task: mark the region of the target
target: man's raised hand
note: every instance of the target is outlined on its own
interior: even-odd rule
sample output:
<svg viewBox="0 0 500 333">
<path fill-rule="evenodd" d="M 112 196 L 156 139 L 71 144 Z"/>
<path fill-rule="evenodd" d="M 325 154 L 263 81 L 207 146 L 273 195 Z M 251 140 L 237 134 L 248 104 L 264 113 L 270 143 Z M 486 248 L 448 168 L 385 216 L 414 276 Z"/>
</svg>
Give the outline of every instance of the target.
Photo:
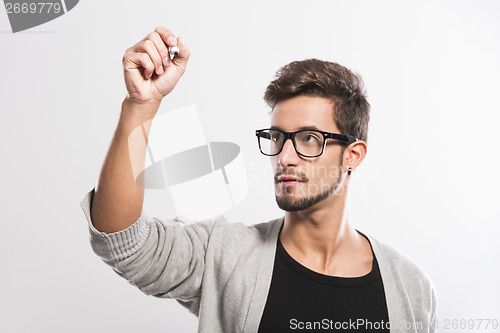
<svg viewBox="0 0 500 333">
<path fill-rule="evenodd" d="M 185 45 L 181 37 L 177 37 L 169 30 L 163 27 L 157 27 L 154 32 L 147 35 L 143 40 L 126 50 L 122 61 L 123 65 L 125 82 L 128 93 L 127 100 L 131 103 L 139 104 L 160 103 L 163 97 L 172 91 L 178 81 L 185 71 L 190 54 L 189 50 Z M 179 47 L 179 54 L 171 60 L 168 47 L 176 45 Z"/>
</svg>

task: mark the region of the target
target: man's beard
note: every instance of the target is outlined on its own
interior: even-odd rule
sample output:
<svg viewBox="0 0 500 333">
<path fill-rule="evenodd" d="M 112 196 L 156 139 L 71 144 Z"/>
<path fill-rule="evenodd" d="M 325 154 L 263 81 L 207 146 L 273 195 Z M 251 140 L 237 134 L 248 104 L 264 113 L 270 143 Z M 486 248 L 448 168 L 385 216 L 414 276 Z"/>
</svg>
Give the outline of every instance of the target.
<svg viewBox="0 0 500 333">
<path fill-rule="evenodd" d="M 325 199 L 337 191 L 341 187 L 343 180 L 342 174 L 340 172 L 336 183 L 320 193 L 307 197 L 295 198 L 291 195 L 288 194 L 288 188 L 286 187 L 282 188 L 284 195 L 281 196 L 275 195 L 276 201 L 278 205 L 282 210 L 291 212 L 292 211 L 300 211 L 308 208 Z"/>
</svg>

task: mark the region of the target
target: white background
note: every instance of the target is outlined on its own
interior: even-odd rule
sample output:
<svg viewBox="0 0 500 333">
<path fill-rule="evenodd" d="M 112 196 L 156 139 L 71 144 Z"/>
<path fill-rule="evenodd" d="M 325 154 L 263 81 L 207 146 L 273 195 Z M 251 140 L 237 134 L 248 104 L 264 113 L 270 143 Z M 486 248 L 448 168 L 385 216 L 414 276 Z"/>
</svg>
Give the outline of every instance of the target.
<svg viewBox="0 0 500 333">
<path fill-rule="evenodd" d="M 438 290 L 440 325 L 451 319 L 500 318 L 499 255 L 500 188 L 498 144 L 500 73 L 500 2 L 496 1 L 245 1 L 81 1 L 73 10 L 58 19 L 25 32 L 12 34 L 5 10 L 0 9 L 1 215 L 0 250 L 0 332 L 196 332 L 197 319 L 174 301 L 149 298 L 123 280 L 93 254 L 89 244 L 87 226 L 78 201 L 94 186 L 117 121 L 125 92 L 121 63 L 124 51 L 162 24 L 183 38 L 193 53 L 187 72 L 173 93 L 162 103 L 162 112 L 190 104 L 197 105 L 208 141 L 231 141 L 240 145 L 247 168 L 249 195 L 241 205 L 225 214 L 230 221 L 261 222 L 282 215 L 274 200 L 268 160 L 258 152 L 254 130 L 268 126 L 268 109 L 262 100 L 264 89 L 278 68 L 290 61 L 314 57 L 338 62 L 363 75 L 372 109 L 367 158 L 353 176 L 350 215 L 356 227 L 412 256 L 429 274 Z M 463 331 L 494 332 L 483 328 Z"/>
</svg>

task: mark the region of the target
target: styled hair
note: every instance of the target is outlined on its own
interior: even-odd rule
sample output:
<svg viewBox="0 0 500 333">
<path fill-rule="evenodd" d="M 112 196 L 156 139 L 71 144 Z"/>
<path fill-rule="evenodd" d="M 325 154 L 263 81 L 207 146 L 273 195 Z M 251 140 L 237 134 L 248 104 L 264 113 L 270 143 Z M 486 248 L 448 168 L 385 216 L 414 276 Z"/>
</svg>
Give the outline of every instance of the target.
<svg viewBox="0 0 500 333">
<path fill-rule="evenodd" d="M 276 72 L 275 78 L 267 87 L 264 97 L 265 102 L 273 109 L 280 102 L 296 96 L 310 96 L 327 98 L 333 102 L 333 119 L 341 134 L 351 135 L 366 142 L 367 140 L 370 106 L 367 100 L 362 78 L 345 67 L 336 63 L 314 59 L 308 59 L 300 61 L 294 61 L 284 66 Z"/>
</svg>

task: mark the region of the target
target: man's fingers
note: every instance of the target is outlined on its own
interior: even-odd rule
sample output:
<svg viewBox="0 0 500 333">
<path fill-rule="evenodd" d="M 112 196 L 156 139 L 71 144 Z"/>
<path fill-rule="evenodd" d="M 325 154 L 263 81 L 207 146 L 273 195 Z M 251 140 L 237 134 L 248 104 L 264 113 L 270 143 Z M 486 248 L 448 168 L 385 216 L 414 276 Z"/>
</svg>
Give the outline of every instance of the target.
<svg viewBox="0 0 500 333">
<path fill-rule="evenodd" d="M 155 66 L 149 55 L 146 53 L 137 53 L 127 52 L 123 58 L 124 66 L 125 69 L 133 69 L 144 68 L 144 75 L 146 79 L 150 78 L 155 70 Z"/>
<path fill-rule="evenodd" d="M 128 92 L 132 97 L 138 101 L 145 101 L 153 99 L 160 100 L 174 89 L 178 81 L 185 71 L 189 55 L 189 51 L 180 37 L 178 38 L 169 30 L 163 27 L 157 27 L 155 31 L 148 34 L 145 38 L 126 50 L 123 60 L 124 77 Z M 178 45 L 179 50 L 179 54 L 171 57 L 169 47 Z"/>
<path fill-rule="evenodd" d="M 160 36 L 162 40 L 166 45 L 167 48 L 173 46 L 178 45 L 178 43 L 177 39 L 173 33 L 169 30 L 161 26 L 160 26 L 155 29 L 155 32 Z M 165 66 L 169 66 L 171 65 L 171 61 L 170 54 L 167 55 L 167 56 L 163 58 L 164 62 L 163 62 Z M 182 57 L 181 53 L 180 52 L 178 53 L 180 54 L 175 57 Z"/>
<path fill-rule="evenodd" d="M 164 43 L 170 46 L 176 45 L 176 42 L 174 33 L 164 27 L 160 26 L 155 29 L 155 32 L 159 34 Z M 170 36 L 171 38 L 172 36 L 173 40 L 171 39 L 169 40 Z"/>
<path fill-rule="evenodd" d="M 139 53 L 138 56 L 141 65 L 144 69 L 144 74 L 146 78 L 147 79 L 151 78 L 152 75 L 155 70 L 155 66 L 148 54 L 143 53 Z"/>
<path fill-rule="evenodd" d="M 147 40 L 142 41 L 142 46 L 140 50 L 141 51 L 145 52 L 151 59 L 155 67 L 157 74 L 160 75 L 164 73 L 163 68 L 163 62 L 158 50 L 157 49 L 154 42 L 149 39 L 145 39 Z"/>
<path fill-rule="evenodd" d="M 127 50 L 125 55 L 132 54 L 131 59 L 135 65 L 141 65 L 144 69 L 144 75 L 147 80 L 152 76 L 155 71 L 157 75 L 162 75 L 165 71 L 164 66 L 167 67 L 173 63 L 169 52 L 169 47 L 178 45 L 179 49 L 179 54 L 174 57 L 173 60 L 176 65 L 180 65 L 186 63 L 191 53 L 184 43 L 181 37 L 177 37 L 169 30 L 160 26 L 153 32 L 147 35 L 144 39 Z M 143 54 L 149 56 L 149 61 L 143 56 L 138 56 L 139 54 Z"/>
<path fill-rule="evenodd" d="M 160 36 L 157 32 L 153 32 L 148 35 L 148 37 L 154 44 L 160 56 L 161 63 L 165 66 L 164 59 L 168 57 L 169 57 L 169 52 L 168 48 Z M 156 66 L 156 61 L 155 64 Z"/>
</svg>

